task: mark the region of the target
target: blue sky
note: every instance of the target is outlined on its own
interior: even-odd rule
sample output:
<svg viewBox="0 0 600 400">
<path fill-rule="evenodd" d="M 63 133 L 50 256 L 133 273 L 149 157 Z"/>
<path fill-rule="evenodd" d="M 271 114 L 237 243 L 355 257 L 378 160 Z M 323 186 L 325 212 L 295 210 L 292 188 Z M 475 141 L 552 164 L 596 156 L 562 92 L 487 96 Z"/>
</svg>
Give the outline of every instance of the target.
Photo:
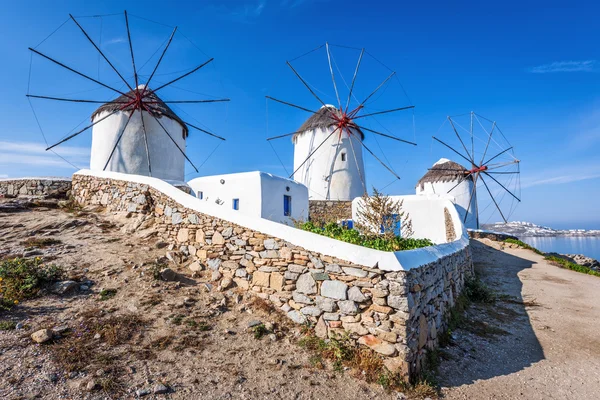
<svg viewBox="0 0 600 400">
<path fill-rule="evenodd" d="M 265 95 L 276 96 L 315 110 L 320 105 L 299 83 L 284 63 L 326 42 L 364 49 L 398 74 L 373 109 L 382 109 L 415 104 L 413 130 L 413 112 L 392 115 L 381 121 L 390 132 L 419 144 L 415 147 L 368 135 L 365 143 L 403 177 L 397 182 L 374 158 L 366 156 L 367 184 L 395 194 L 413 193 L 415 183 L 439 157 L 454 158 L 444 147 L 432 142 L 432 134 L 451 141 L 452 133 L 447 124 L 439 130 L 447 115 L 475 112 L 497 122 L 521 161 L 521 202 L 509 218 L 564 228 L 600 228 L 600 41 L 600 26 L 596 22 L 600 7 L 592 2 L 445 2 L 422 4 L 415 2 L 371 2 L 367 5 L 333 0 L 251 0 L 220 2 L 201 1 L 164 2 L 58 2 L 4 1 L 0 15 L 0 42 L 2 95 L 0 99 L 0 176 L 70 175 L 75 169 L 56 156 L 43 151 L 45 143 L 24 94 L 29 93 L 110 100 L 114 94 L 69 73 L 36 56 L 32 58 L 27 48 L 36 46 L 73 13 L 125 76 L 132 77 L 122 15 L 80 18 L 84 16 L 122 13 L 124 6 L 131 15 L 131 26 L 138 67 L 149 59 L 141 74 L 148 76 L 158 55 L 152 57 L 176 24 L 184 35 L 177 34 L 155 80 L 164 82 L 207 60 L 207 55 L 216 59 L 209 66 L 163 91 L 163 99 L 230 97 L 230 104 L 186 105 L 174 110 L 191 122 L 196 121 L 228 139 L 207 159 L 219 142 L 197 132 L 191 132 L 187 151 L 202 175 L 257 170 L 287 175 L 265 138 L 294 131 L 308 115 L 286 107 L 269 104 L 267 113 Z M 106 64 L 70 21 L 36 49 L 108 83 L 119 85 L 119 79 Z M 49 143 L 57 140 L 87 119 L 96 106 L 31 100 Z M 324 49 L 293 62 L 301 74 L 317 89 L 327 103 L 335 100 Z M 364 97 L 390 73 L 371 57 L 365 57 L 356 91 Z M 89 161 L 90 131 L 56 149 L 66 159 L 80 168 Z M 351 80 L 359 50 L 331 47 L 341 76 Z M 288 172 L 292 169 L 292 143 L 285 139 L 273 143 Z M 490 213 L 483 220 L 499 221 L 498 213 Z M 188 165 L 189 178 L 196 176 Z"/>
</svg>

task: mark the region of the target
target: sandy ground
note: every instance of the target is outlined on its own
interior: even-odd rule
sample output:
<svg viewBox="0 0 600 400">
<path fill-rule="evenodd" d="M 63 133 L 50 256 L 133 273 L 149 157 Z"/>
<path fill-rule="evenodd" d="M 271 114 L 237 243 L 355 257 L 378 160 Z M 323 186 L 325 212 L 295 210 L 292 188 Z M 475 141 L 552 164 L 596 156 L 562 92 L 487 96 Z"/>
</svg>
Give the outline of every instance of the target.
<svg viewBox="0 0 600 400">
<path fill-rule="evenodd" d="M 302 336 L 301 329 L 277 313 L 254 306 L 250 298 L 232 291 L 220 292 L 210 285 L 210 274 L 196 277 L 184 266 L 177 268 L 171 263 L 171 267 L 187 277 L 185 284 L 155 280 L 150 269 L 156 258 L 164 256 L 168 248 L 157 249 L 157 240 L 149 229 L 136 235 L 121 232 L 131 222 L 104 214 L 76 214 L 38 208 L 0 214 L 0 258 L 19 255 L 24 251 L 23 240 L 29 237 L 52 237 L 62 242 L 42 250 L 43 256 L 68 269 L 68 275 L 82 282 L 92 280 L 91 290 L 65 296 L 50 294 L 23 302 L 9 313 L 0 313 L 0 320 L 10 319 L 26 323 L 24 329 L 0 332 L 0 399 L 42 398 L 47 399 L 76 399 L 137 398 L 136 390 L 153 391 L 158 384 L 165 384 L 171 392 L 163 395 L 149 394 L 142 398 L 208 399 L 396 399 L 396 395 L 344 373 L 312 368 L 309 359 L 312 354 L 297 345 L 297 340 Z M 57 361 L 53 351 L 65 338 L 49 344 L 37 345 L 28 336 L 38 329 L 68 326 L 75 335 L 80 334 L 86 311 L 101 321 L 115 315 L 136 316 L 146 321 L 132 336 L 113 348 L 105 343 L 105 337 L 97 338 L 81 370 L 67 371 Z M 248 328 L 252 321 L 275 324 L 274 333 L 257 340 Z M 109 380 L 123 391 L 121 395 L 106 393 L 98 385 Z M 116 297 L 103 301 L 99 298 L 101 289 L 117 289 Z M 99 383 L 94 390 L 87 390 L 90 380 Z"/>
<path fill-rule="evenodd" d="M 187 277 L 183 283 L 158 281 L 152 277 L 152 265 L 167 251 L 152 233 L 151 225 L 135 234 L 126 232 L 129 226 L 144 223 L 105 214 L 85 213 L 81 214 L 41 208 L 0 212 L 0 258 L 22 254 L 26 250 L 22 242 L 29 237 L 53 237 L 61 242 L 41 250 L 41 256 L 65 267 L 69 276 L 81 282 L 92 281 L 90 289 L 66 296 L 51 294 L 25 301 L 9 313 L 0 314 L 0 319 L 24 322 L 24 329 L 0 332 L 0 399 L 64 399 L 137 398 L 136 390 L 152 391 L 161 382 L 169 388 L 169 393 L 161 395 L 148 394 L 145 398 L 200 399 L 399 399 L 403 397 L 353 377 L 351 371 L 336 373 L 329 367 L 323 370 L 310 367 L 311 354 L 296 344 L 301 331 L 279 315 L 252 304 L 248 296 L 231 291 L 220 292 L 210 285 L 210 277 L 203 274 L 193 277 L 185 265 L 170 266 Z M 475 304 L 467 310 L 467 326 L 452 332 L 452 344 L 441 350 L 442 361 L 438 372 L 442 395 L 449 399 L 593 399 L 600 393 L 600 279 L 555 267 L 530 251 L 514 249 L 499 250 L 499 243 L 473 241 L 476 266 L 483 279 L 501 295 L 497 302 L 489 305 Z M 37 329 L 66 326 L 76 335 L 93 320 L 104 324 L 111 316 L 129 316 L 143 320 L 118 346 L 108 346 L 104 336 L 96 338 L 84 367 L 68 372 L 56 357 L 55 347 L 65 339 L 42 345 L 33 344 L 29 335 Z M 254 321 L 274 324 L 274 335 L 256 339 L 248 327 Z M 103 391 L 98 384 L 112 382 L 122 393 L 118 396 Z M 115 297 L 102 301 L 99 294 L 102 289 L 117 289 Z M 91 381 L 98 385 L 88 390 Z"/>
<path fill-rule="evenodd" d="M 546 262 L 543 257 L 527 250 L 519 249 L 498 250 L 498 243 L 473 241 L 476 266 L 484 281 L 496 290 L 511 297 L 486 307 L 476 307 L 467 313 L 507 332 L 487 335 L 475 335 L 461 329 L 454 333 L 456 345 L 447 348 L 449 360 L 443 361 L 439 372 L 445 398 L 452 399 L 596 399 L 600 397 L 600 279 L 572 271 L 559 268 Z"/>
</svg>

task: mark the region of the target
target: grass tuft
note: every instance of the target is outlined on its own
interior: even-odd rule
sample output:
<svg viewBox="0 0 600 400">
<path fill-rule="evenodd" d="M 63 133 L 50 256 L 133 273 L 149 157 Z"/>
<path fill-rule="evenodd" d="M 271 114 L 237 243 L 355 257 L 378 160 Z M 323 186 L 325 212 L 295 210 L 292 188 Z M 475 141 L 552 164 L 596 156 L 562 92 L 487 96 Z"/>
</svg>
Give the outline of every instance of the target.
<svg viewBox="0 0 600 400">
<path fill-rule="evenodd" d="M 28 248 L 44 248 L 62 243 L 60 240 L 51 238 L 29 238 L 22 242 L 22 245 Z"/>
<path fill-rule="evenodd" d="M 0 262 L 0 309 L 8 310 L 24 299 L 32 298 L 38 295 L 41 289 L 61 279 L 65 275 L 63 270 L 60 266 L 42 264 L 41 258 L 14 258 Z"/>
<path fill-rule="evenodd" d="M 105 301 L 110 299 L 116 296 L 117 290 L 118 289 L 104 289 L 99 292 L 99 300 L 101 301 Z"/>
<path fill-rule="evenodd" d="M 590 275 L 600 277 L 600 272 L 594 270 L 588 267 L 577 264 L 564 259 L 559 257 L 549 255 L 544 258 L 550 262 L 550 263 L 559 267 Z"/>
<path fill-rule="evenodd" d="M 0 331 L 5 331 L 12 330 L 16 329 L 16 322 L 7 320 L 1 320 L 0 323 Z"/>
<path fill-rule="evenodd" d="M 546 254 L 532 246 L 517 239 L 515 239 L 509 238 L 504 240 L 505 243 L 515 244 L 525 249 L 531 250 L 540 255 Z"/>
</svg>

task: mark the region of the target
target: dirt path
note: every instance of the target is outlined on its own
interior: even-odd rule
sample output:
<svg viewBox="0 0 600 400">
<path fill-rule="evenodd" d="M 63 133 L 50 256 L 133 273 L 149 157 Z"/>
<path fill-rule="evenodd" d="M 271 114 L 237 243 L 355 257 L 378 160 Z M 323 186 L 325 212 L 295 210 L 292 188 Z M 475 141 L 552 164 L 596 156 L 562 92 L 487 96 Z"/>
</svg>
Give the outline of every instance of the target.
<svg viewBox="0 0 600 400">
<path fill-rule="evenodd" d="M 476 267 L 485 282 L 497 291 L 511 296 L 488 306 L 477 306 L 468 312 L 475 319 L 481 318 L 491 323 L 486 331 L 474 333 L 471 327 L 453 333 L 455 345 L 449 347 L 441 353 L 450 360 L 442 361 L 440 373 L 444 396 L 449 399 L 594 399 L 600 397 L 600 279 L 554 266 L 545 261 L 543 257 L 528 250 L 518 249 L 499 250 L 499 244 L 484 240 L 473 242 Z"/>
</svg>

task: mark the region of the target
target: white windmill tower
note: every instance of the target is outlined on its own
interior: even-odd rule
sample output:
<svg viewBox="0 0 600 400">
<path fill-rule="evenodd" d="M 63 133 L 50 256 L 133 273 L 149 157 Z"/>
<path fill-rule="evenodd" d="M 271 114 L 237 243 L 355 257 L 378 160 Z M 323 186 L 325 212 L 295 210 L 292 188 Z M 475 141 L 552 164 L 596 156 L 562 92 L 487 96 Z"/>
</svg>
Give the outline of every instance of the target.
<svg viewBox="0 0 600 400">
<path fill-rule="evenodd" d="M 348 201 L 363 195 L 366 187 L 365 174 L 362 150 L 362 142 L 364 135 L 358 127 L 349 127 L 345 130 L 338 129 L 338 121 L 332 115 L 342 118 L 342 111 L 331 105 L 326 105 L 306 120 L 293 137 L 294 149 L 294 180 L 303 184 L 309 188 L 309 200 L 325 200 Z"/>
<path fill-rule="evenodd" d="M 446 158 L 442 158 L 434 164 L 422 178 L 418 182 L 416 186 L 416 194 L 421 195 L 434 194 L 451 197 L 461 218 L 468 229 L 478 229 L 477 199 L 476 195 L 473 191 L 474 182 L 472 177 L 467 169 L 461 165 Z"/>
<path fill-rule="evenodd" d="M 453 132 L 443 141 L 434 136 L 433 139 L 464 160 L 469 167 L 465 167 L 447 159 L 440 159 L 417 184 L 417 193 L 435 193 L 452 197 L 466 227 L 470 229 L 479 229 L 483 214 L 488 209 L 492 210 L 489 218 L 494 216 L 496 211 L 506 224 L 520 201 L 520 160 L 515 157 L 513 147 L 508 141 L 496 123 L 474 112 L 469 113 L 446 118 Z"/>
<path fill-rule="evenodd" d="M 92 147 L 90 165 L 91 170 L 106 170 L 131 174 L 146 175 L 168 180 L 183 181 L 185 163 L 186 159 L 198 173 L 198 170 L 187 155 L 185 151 L 189 128 L 193 128 L 221 140 L 225 139 L 180 119 L 167 104 L 184 103 L 202 103 L 225 102 L 230 99 L 180 100 L 163 101 L 157 96 L 157 92 L 194 73 L 213 61 L 213 57 L 180 76 L 151 89 L 149 85 L 158 69 L 178 28 L 174 28 L 152 72 L 144 84 L 140 84 L 140 75 L 136 66 L 130 31 L 128 15 L 125 10 L 124 18 L 132 64 L 134 86 L 117 69 L 74 17 L 70 15 L 71 19 L 101 56 L 127 87 L 124 91 L 102 82 L 72 68 L 61 62 L 42 53 L 34 48 L 29 48 L 32 52 L 77 75 L 121 95 L 115 99 L 110 101 L 53 97 L 27 94 L 28 97 L 65 102 L 103 104 L 91 115 L 92 123 L 45 149 L 50 150 L 92 128 Z"/>
<path fill-rule="evenodd" d="M 310 200 L 350 201 L 365 194 L 367 190 L 363 154 L 363 149 L 370 154 L 391 173 L 396 179 L 400 179 L 397 173 L 380 159 L 364 142 L 366 132 L 413 145 L 417 144 L 399 138 L 393 135 L 380 132 L 367 127 L 371 120 L 382 126 L 375 118 L 381 115 L 415 108 L 414 105 L 380 110 L 372 109 L 372 103 L 379 98 L 373 96 L 387 85 L 395 75 L 393 71 L 367 96 L 363 100 L 357 99 L 354 89 L 363 55 L 368 54 L 364 49 L 355 49 L 360 51 L 352 80 L 342 79 L 344 83 L 349 82 L 347 99 L 342 102 L 336 81 L 333 65 L 338 69 L 330 50 L 331 45 L 325 44 L 295 59 L 296 60 L 321 49 L 325 49 L 337 106 L 326 104 L 315 92 L 312 87 L 289 62 L 285 62 L 295 75 L 321 106 L 317 111 L 266 95 L 268 99 L 312 114 L 297 131 L 286 134 L 268 138 L 268 141 L 293 135 L 294 151 L 294 170 L 290 177 L 308 187 Z"/>
</svg>

